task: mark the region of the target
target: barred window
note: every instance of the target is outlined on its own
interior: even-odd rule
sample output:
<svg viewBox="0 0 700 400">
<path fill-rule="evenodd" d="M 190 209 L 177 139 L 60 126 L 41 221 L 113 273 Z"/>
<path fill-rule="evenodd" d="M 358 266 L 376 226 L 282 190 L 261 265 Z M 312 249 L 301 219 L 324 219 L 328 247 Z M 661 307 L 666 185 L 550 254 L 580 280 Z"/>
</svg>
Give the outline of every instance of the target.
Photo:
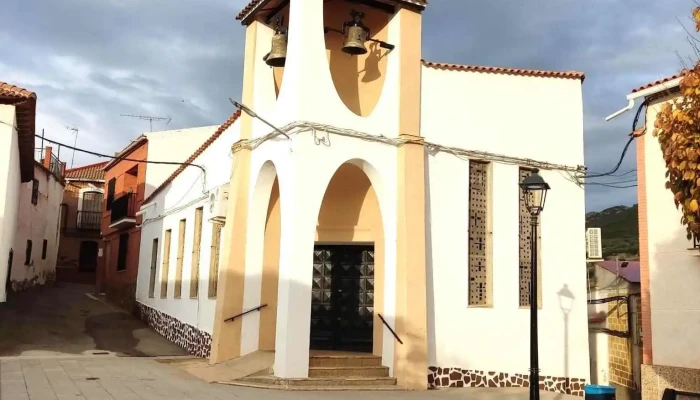
<svg viewBox="0 0 700 400">
<path fill-rule="evenodd" d="M 470 161 L 469 170 L 469 284 L 469 306 L 488 306 L 490 301 L 490 279 L 488 235 L 489 226 L 488 217 L 490 198 L 489 194 L 488 173 L 489 164 L 477 161 Z"/>
</svg>

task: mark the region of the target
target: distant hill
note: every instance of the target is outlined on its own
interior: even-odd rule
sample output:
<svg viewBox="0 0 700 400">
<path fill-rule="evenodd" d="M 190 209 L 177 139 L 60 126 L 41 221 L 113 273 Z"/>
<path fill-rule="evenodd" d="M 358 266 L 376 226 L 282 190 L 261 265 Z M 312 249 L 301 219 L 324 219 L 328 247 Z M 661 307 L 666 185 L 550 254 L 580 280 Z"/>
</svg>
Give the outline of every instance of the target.
<svg viewBox="0 0 700 400">
<path fill-rule="evenodd" d="M 609 208 L 599 212 L 591 212 L 586 215 L 586 227 L 599 227 L 602 231 L 602 238 L 603 254 L 604 258 L 612 258 L 616 256 L 630 260 L 634 260 L 638 259 L 639 252 L 638 233 L 638 205 L 631 206 L 633 207 L 621 206 L 617 206 Z"/>
</svg>

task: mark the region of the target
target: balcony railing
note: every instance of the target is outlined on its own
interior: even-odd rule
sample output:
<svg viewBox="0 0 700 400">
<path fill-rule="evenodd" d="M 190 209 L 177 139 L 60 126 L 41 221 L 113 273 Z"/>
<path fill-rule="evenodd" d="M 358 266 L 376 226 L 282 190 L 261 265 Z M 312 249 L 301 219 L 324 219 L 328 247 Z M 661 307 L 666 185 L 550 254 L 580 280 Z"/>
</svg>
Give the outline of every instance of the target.
<svg viewBox="0 0 700 400">
<path fill-rule="evenodd" d="M 129 223 L 135 223 L 136 203 L 136 193 L 132 192 L 133 193 L 128 193 L 120 197 L 114 199 L 111 204 L 111 213 L 110 226 L 114 227 L 122 222 Z"/>
<path fill-rule="evenodd" d="M 91 230 L 100 230 L 101 219 L 102 213 L 93 211 L 78 211 L 76 225 L 78 229 Z"/>
</svg>

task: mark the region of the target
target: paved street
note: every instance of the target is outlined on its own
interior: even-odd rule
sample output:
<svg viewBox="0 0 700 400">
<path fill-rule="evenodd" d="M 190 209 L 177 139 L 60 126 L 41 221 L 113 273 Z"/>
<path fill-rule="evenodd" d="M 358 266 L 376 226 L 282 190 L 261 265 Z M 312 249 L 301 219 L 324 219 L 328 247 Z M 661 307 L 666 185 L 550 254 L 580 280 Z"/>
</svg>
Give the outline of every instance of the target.
<svg viewBox="0 0 700 400">
<path fill-rule="evenodd" d="M 5 358 L 0 360 L 0 400 L 57 400 L 74 399 L 101 400 L 149 400 L 160 399 L 177 400 L 230 399 L 234 398 L 264 400 L 322 400 L 326 399 L 343 400 L 357 399 L 360 395 L 366 400 L 388 400 L 393 399 L 430 400 L 453 399 L 476 400 L 506 400 L 527 399 L 527 389 L 460 389 L 418 392 L 338 392 L 292 392 L 273 390 L 253 389 L 206 383 L 172 365 L 158 362 L 152 358 L 130 358 L 110 356 L 86 356 L 69 358 Z M 574 397 L 543 393 L 543 400 L 565 400 Z"/>
<path fill-rule="evenodd" d="M 358 399 L 358 392 L 293 392 L 245 388 L 207 383 L 186 372 L 175 364 L 159 362 L 158 357 L 168 358 L 185 356 L 184 350 L 166 340 L 138 320 L 86 294 L 91 291 L 91 286 L 59 284 L 54 287 L 46 287 L 12 296 L 8 303 L 0 304 L 0 400 L 60 400 L 75 399 L 98 400 L 151 400 L 156 399 L 179 400 L 224 399 L 289 400 Z M 527 398 L 527 389 L 457 389 L 421 392 L 364 392 L 360 395 L 367 400 L 416 399 L 514 400 Z M 568 396 L 543 393 L 542 400 L 565 400 Z"/>
<path fill-rule="evenodd" d="M 184 350 L 168 341 L 140 321 L 115 308 L 86 295 L 92 292 L 94 286 L 88 285 L 58 283 L 51 287 L 42 287 L 11 295 L 6 303 L 0 303 L 0 356 L 37 356 L 80 355 L 106 352 L 124 356 L 173 356 L 186 354 Z"/>
</svg>

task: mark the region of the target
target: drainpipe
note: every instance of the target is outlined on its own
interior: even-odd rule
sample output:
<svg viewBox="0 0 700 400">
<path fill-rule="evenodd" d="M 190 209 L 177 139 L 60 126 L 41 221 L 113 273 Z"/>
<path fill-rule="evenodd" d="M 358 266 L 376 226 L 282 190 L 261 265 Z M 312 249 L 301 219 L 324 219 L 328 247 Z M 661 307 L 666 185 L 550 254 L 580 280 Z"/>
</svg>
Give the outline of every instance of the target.
<svg viewBox="0 0 700 400">
<path fill-rule="evenodd" d="M 646 89 L 638 91 L 634 93 L 628 94 L 626 98 L 629 102 L 627 106 L 620 110 L 612 114 L 605 118 L 607 122 L 630 110 L 634 107 L 634 103 L 636 99 L 644 97 L 648 97 L 674 88 L 678 87 L 683 78 L 684 77 L 679 77 L 664 83 L 656 85 Z"/>
</svg>

